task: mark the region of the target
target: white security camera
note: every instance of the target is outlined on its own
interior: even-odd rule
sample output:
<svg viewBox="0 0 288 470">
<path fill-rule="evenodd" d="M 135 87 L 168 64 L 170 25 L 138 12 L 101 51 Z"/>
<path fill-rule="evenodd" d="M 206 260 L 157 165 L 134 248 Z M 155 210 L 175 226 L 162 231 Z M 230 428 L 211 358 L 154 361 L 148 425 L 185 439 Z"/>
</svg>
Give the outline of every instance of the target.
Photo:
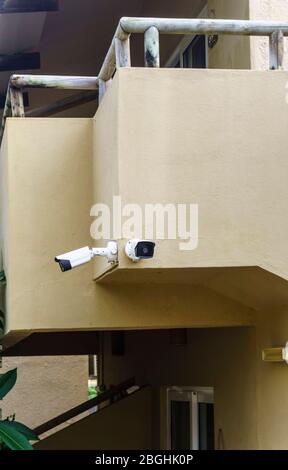
<svg viewBox="0 0 288 470">
<path fill-rule="evenodd" d="M 63 272 L 67 271 L 91 261 L 93 257 L 98 256 L 105 256 L 109 263 L 113 263 L 117 261 L 118 257 L 118 250 L 117 243 L 113 241 L 109 241 L 106 248 L 90 248 L 87 246 L 55 257 L 55 261 L 60 264 L 59 265 Z"/>
<path fill-rule="evenodd" d="M 155 243 L 147 240 L 133 239 L 134 240 L 129 240 L 126 244 L 125 248 L 125 252 L 128 257 L 135 262 L 137 262 L 142 259 L 146 259 L 153 258 L 154 254 Z"/>
</svg>

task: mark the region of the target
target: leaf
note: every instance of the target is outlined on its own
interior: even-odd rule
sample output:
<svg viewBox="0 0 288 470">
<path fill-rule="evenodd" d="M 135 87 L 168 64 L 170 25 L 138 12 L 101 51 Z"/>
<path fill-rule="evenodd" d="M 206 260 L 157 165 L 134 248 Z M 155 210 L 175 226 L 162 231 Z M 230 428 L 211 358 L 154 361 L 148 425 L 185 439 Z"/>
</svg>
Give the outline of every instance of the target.
<svg viewBox="0 0 288 470">
<path fill-rule="evenodd" d="M 34 431 L 29 428 L 25 425 L 19 422 L 15 421 L 11 421 L 5 420 L 5 424 L 6 423 L 12 428 L 24 435 L 29 441 L 35 441 L 39 440 L 39 438 L 34 432 Z"/>
<path fill-rule="evenodd" d="M 4 444 L 8 446 L 10 450 L 33 450 L 32 446 L 25 436 L 16 430 L 11 427 L 8 422 L 4 421 L 0 421 L 0 437 Z"/>
<path fill-rule="evenodd" d="M 0 400 L 2 400 L 11 389 L 12 389 L 16 382 L 17 378 L 17 370 L 16 368 L 4 374 L 0 374 Z"/>
</svg>

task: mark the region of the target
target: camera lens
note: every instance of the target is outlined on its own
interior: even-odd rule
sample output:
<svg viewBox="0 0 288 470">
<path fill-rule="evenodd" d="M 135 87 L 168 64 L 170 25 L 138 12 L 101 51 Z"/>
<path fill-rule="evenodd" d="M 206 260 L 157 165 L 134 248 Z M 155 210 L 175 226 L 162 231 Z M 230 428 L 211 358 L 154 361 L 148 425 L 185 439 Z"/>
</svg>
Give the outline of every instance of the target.
<svg viewBox="0 0 288 470">
<path fill-rule="evenodd" d="M 146 241 L 142 241 L 137 244 L 135 251 L 136 256 L 139 258 L 146 258 L 144 259 L 152 258 L 154 254 L 154 250 L 155 244 L 154 242 Z"/>
</svg>

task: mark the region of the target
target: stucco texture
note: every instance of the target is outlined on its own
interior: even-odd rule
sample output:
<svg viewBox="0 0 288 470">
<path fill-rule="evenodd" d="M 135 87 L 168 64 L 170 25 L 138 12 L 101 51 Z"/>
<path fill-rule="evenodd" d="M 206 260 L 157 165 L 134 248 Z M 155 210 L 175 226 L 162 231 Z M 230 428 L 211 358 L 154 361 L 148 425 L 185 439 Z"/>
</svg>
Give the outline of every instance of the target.
<svg viewBox="0 0 288 470">
<path fill-rule="evenodd" d="M 286 279 L 288 274 L 285 262 L 287 252 L 285 234 L 288 228 L 285 215 L 288 195 L 286 181 L 288 169 L 286 156 L 288 116 L 288 108 L 285 98 L 285 88 L 288 77 L 287 73 L 281 71 L 196 70 L 131 68 L 119 70 L 111 86 L 100 105 L 94 121 L 94 201 L 111 205 L 113 195 L 121 195 L 123 205 L 136 202 L 145 211 L 145 204 L 174 203 L 199 204 L 199 242 L 196 249 L 189 251 L 179 251 L 179 238 L 169 241 L 167 229 L 163 240 L 157 240 L 156 257 L 143 263 L 133 264 L 125 255 L 121 245 L 119 253 L 119 268 L 130 270 L 203 267 L 259 266 Z M 100 276 L 103 265 L 97 262 L 95 266 L 95 277 Z"/>
<path fill-rule="evenodd" d="M 232 35 L 234 36 L 220 35 L 217 43 L 213 48 L 209 50 L 209 68 L 240 69 L 250 69 L 250 46 L 249 37 Z M 208 14 L 210 18 L 223 19 L 230 19 L 249 20 L 249 0 L 208 0 Z"/>
<path fill-rule="evenodd" d="M 250 20 L 261 20 L 284 21 L 288 21 L 288 0 L 249 0 Z M 269 42 L 268 38 L 254 37 L 250 37 L 251 45 L 251 68 L 257 70 L 267 70 L 269 67 Z M 284 38 L 284 69 L 288 71 L 288 39 Z"/>
<path fill-rule="evenodd" d="M 17 381 L 14 387 L 4 399 L 1 403 L 2 415 L 5 418 L 10 415 L 15 414 L 16 420 L 22 422 L 32 428 L 38 426 L 69 409 L 80 404 L 88 399 L 88 361 L 87 356 L 58 356 L 50 357 L 45 356 L 41 357 L 31 357 L 3 358 L 3 366 L 0 372 L 3 373 L 16 367 L 18 376 Z"/>
</svg>

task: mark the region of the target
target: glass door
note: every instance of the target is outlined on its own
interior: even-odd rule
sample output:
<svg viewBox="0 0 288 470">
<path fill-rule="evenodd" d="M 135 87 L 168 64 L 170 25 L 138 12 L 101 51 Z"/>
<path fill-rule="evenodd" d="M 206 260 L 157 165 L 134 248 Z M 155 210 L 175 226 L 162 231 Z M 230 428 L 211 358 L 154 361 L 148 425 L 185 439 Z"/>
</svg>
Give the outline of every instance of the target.
<svg viewBox="0 0 288 470">
<path fill-rule="evenodd" d="M 203 389 L 183 387 L 169 387 L 167 390 L 167 415 L 168 433 L 167 440 L 168 448 L 172 450 L 210 450 L 214 449 L 214 408 L 213 389 Z"/>
</svg>

